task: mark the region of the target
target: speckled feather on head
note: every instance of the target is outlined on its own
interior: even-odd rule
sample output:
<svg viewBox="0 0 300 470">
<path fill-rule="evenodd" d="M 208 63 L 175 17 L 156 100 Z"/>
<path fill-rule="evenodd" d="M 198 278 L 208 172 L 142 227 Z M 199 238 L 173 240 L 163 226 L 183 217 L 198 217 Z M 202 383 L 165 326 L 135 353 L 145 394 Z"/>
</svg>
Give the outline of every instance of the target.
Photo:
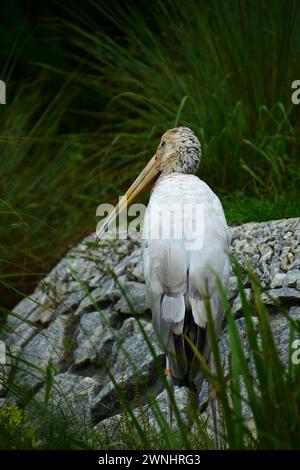
<svg viewBox="0 0 300 470">
<path fill-rule="evenodd" d="M 194 174 L 197 170 L 201 157 L 201 146 L 199 141 L 191 129 L 184 127 L 178 127 L 169 130 L 163 134 L 162 138 L 156 153 L 157 160 L 159 161 L 159 166 L 162 171 L 162 175 L 173 173 Z"/>
</svg>

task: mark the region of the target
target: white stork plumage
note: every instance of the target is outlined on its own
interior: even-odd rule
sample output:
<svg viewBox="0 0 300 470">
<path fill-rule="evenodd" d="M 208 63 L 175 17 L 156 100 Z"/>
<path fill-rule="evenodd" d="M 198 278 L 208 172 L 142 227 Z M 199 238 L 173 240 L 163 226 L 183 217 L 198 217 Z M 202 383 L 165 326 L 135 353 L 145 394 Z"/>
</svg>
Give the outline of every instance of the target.
<svg viewBox="0 0 300 470">
<path fill-rule="evenodd" d="M 218 198 L 205 182 L 195 176 L 201 156 L 201 148 L 198 139 L 190 129 L 183 126 L 167 131 L 162 137 L 156 153 L 116 207 L 116 211 L 103 224 L 103 233 L 120 212 L 147 188 L 155 183 L 145 215 L 143 230 L 143 251 L 145 280 L 148 300 L 151 309 L 154 328 L 167 353 L 170 376 L 179 384 L 185 384 L 199 393 L 203 380 L 203 376 L 198 360 L 185 338 L 189 337 L 199 351 L 209 363 L 211 352 L 203 291 L 209 296 L 212 314 L 217 334 L 220 330 L 223 315 L 215 280 L 215 274 L 226 285 L 229 272 L 228 254 L 230 241 L 228 228 L 222 206 Z"/>
</svg>

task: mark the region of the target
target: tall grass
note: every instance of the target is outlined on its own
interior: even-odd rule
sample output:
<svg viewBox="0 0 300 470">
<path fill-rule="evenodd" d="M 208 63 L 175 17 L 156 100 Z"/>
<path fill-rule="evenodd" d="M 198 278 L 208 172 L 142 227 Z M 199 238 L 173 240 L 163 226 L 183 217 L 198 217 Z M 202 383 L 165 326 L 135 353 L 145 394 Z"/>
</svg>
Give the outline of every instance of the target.
<svg viewBox="0 0 300 470">
<path fill-rule="evenodd" d="M 160 1 L 118 4 L 92 0 L 86 12 L 79 6 L 63 12 L 64 20 L 50 21 L 54 34 L 63 33 L 66 38 L 66 53 L 75 66 L 71 76 L 50 66 L 35 65 L 32 73 L 18 83 L 11 80 L 20 47 L 15 40 L 12 46 L 10 62 L 4 69 L 1 78 L 7 80 L 8 98 L 0 113 L 0 209 L 1 220 L 0 261 L 1 302 L 3 307 L 10 307 L 19 299 L 16 290 L 30 294 L 37 281 L 62 255 L 68 247 L 94 228 L 95 210 L 99 203 L 114 201 L 154 152 L 162 133 L 168 128 L 179 125 L 189 125 L 199 136 L 203 149 L 203 161 L 198 173 L 221 197 L 229 222 L 257 221 L 299 215 L 299 115 L 297 107 L 290 104 L 291 82 L 299 76 L 299 8 L 296 0 L 264 2 L 257 0 L 242 3 L 234 1 Z M 93 21 L 92 11 L 101 15 L 108 26 L 102 29 Z M 58 92 L 57 82 L 65 75 L 66 82 Z"/>
<path fill-rule="evenodd" d="M 0 281 L 1 307 L 12 307 L 23 292 L 30 295 L 38 279 L 46 275 L 55 262 L 64 254 L 70 244 L 80 240 L 84 235 L 92 230 L 94 225 L 94 208 L 97 207 L 99 183 L 91 161 L 84 151 L 86 138 L 79 128 L 77 133 L 65 132 L 70 124 L 70 104 L 77 94 L 77 89 L 66 81 L 58 93 L 49 90 L 49 80 L 44 73 L 38 72 L 39 76 L 33 81 L 15 82 L 9 89 L 9 99 L 7 105 L 1 107 L 0 122 L 0 218 L 1 222 L 0 249 Z M 82 224 L 82 216 L 85 212 L 91 215 Z"/>
<path fill-rule="evenodd" d="M 69 40 L 68 53 L 78 66 L 58 93 L 50 85 L 60 71 L 45 67 L 37 69 L 37 76 L 9 85 L 7 105 L 0 107 L 0 210 L 1 218 L 0 269 L 1 321 L 20 295 L 31 291 L 36 283 L 74 242 L 93 229 L 95 209 L 100 202 L 114 200 L 154 152 L 161 134 L 171 126 L 186 125 L 195 130 L 203 145 L 203 161 L 198 173 L 221 197 L 229 222 L 272 219 L 299 215 L 300 192 L 299 143 L 299 109 L 291 104 L 291 82 L 299 77 L 300 21 L 297 0 L 262 2 L 258 0 L 239 2 L 232 0 L 175 2 L 171 0 L 120 4 L 101 1 L 89 4 L 109 22 L 109 28 L 101 30 L 80 8 L 65 12 L 68 19 L 56 23 L 57 32 L 62 28 Z M 240 284 L 240 290 L 252 362 L 250 367 L 245 358 L 241 341 L 228 302 L 223 294 L 227 315 L 229 340 L 232 359 L 229 366 L 229 381 L 224 375 L 215 340 L 214 347 L 218 365 L 215 375 L 205 372 L 219 398 L 223 419 L 223 448 L 299 448 L 299 369 L 289 361 L 288 368 L 283 367 L 274 346 L 267 313 L 260 297 L 260 286 L 249 272 L 254 294 L 254 304 L 248 304 Z M 53 387 L 50 371 L 45 377 L 48 393 L 43 413 L 27 409 L 28 398 L 23 402 L 24 410 L 14 406 L 0 411 L 0 429 L 3 446 L 19 448 L 49 448 L 106 447 L 108 443 L 103 435 L 89 432 L 82 435 L 73 432 L 70 422 L 48 409 L 50 392 Z M 195 416 L 197 434 L 193 437 L 177 414 L 179 434 L 170 430 L 165 418 L 155 407 L 161 431 L 140 426 L 120 389 L 123 411 L 136 431 L 128 442 L 128 427 L 121 427 L 121 439 L 133 448 L 148 447 L 213 447 L 204 423 Z M 246 405 L 251 409 L 253 428 L 242 418 L 241 411 Z M 258 317 L 258 341 L 254 332 L 253 313 Z M 292 330 L 298 330 L 298 324 L 289 318 Z M 12 47 L 12 64 L 18 57 Z M 46 428 L 37 417 L 43 415 Z M 117 448 L 119 440 L 108 444 Z M 12 390 L 22 397 L 23 390 Z M 12 381 L 3 384 L 13 387 Z"/>
<path fill-rule="evenodd" d="M 251 271 L 243 269 L 234 261 L 234 270 L 237 277 L 242 306 L 242 316 L 246 333 L 241 334 L 223 287 L 217 280 L 221 297 L 225 307 L 226 331 L 222 341 L 227 337 L 229 357 L 223 357 L 219 348 L 212 321 L 209 301 L 207 307 L 212 347 L 215 359 L 215 371 L 210 371 L 201 355 L 197 352 L 199 364 L 211 387 L 210 400 L 217 398 L 219 413 L 219 428 L 221 449 L 299 449 L 300 435 L 300 394 L 299 390 L 300 372 L 299 366 L 292 359 L 292 340 L 300 334 L 299 321 L 292 317 L 279 305 L 274 302 L 271 315 L 277 313 L 286 319 L 289 330 L 290 341 L 286 364 L 282 362 L 271 327 L 270 316 L 261 298 L 262 287 Z M 109 373 L 119 397 L 121 414 L 113 424 L 93 430 L 84 423 L 84 417 L 80 417 L 72 404 L 72 395 L 64 396 L 52 373 L 47 370 L 45 374 L 45 392 L 44 401 L 34 397 L 19 407 L 11 406 L 0 408 L 0 435 L 3 448 L 39 448 L 158 449 L 214 449 L 215 445 L 212 435 L 212 425 L 208 412 L 201 416 L 194 407 L 179 411 L 174 395 L 166 380 L 156 352 L 140 321 L 140 328 L 156 366 L 163 385 L 173 404 L 175 423 L 171 429 L 166 417 L 149 391 L 140 382 L 156 420 L 156 426 L 144 406 L 139 406 L 134 410 L 123 386 Z M 254 299 L 247 300 L 242 279 L 246 274 L 250 280 Z M 2 378 L 1 384 L 9 390 L 16 392 L 8 378 Z M 133 367 L 138 367 L 125 350 L 126 357 Z"/>
<path fill-rule="evenodd" d="M 102 114 L 104 124 L 100 130 L 104 148 L 102 155 L 104 169 L 118 176 L 119 187 L 136 172 L 152 154 L 161 135 L 166 129 L 179 125 L 190 126 L 198 134 L 203 146 L 203 162 L 198 173 L 223 197 L 230 219 L 235 217 L 236 221 L 256 219 L 257 215 L 255 208 L 246 216 L 241 207 L 241 213 L 231 212 L 230 206 L 240 192 L 255 199 L 258 206 L 261 198 L 267 199 L 267 203 L 279 203 L 283 196 L 288 204 L 280 206 L 281 217 L 294 214 L 298 209 L 284 192 L 293 193 L 299 202 L 299 167 L 296 162 L 299 151 L 299 112 L 291 103 L 291 82 L 299 71 L 296 60 L 299 49 L 297 30 L 299 23 L 298 1 L 248 2 L 222 1 L 161 2 L 157 1 L 137 5 L 129 2 L 117 8 L 103 2 L 90 2 L 112 23 L 119 33 L 115 38 L 98 29 L 92 20 L 87 20 L 81 25 L 69 23 L 73 43 L 82 51 L 79 60 L 89 71 L 82 75 L 82 82 L 107 98 L 108 102 Z M 263 218 L 263 209 L 257 217 Z"/>
</svg>

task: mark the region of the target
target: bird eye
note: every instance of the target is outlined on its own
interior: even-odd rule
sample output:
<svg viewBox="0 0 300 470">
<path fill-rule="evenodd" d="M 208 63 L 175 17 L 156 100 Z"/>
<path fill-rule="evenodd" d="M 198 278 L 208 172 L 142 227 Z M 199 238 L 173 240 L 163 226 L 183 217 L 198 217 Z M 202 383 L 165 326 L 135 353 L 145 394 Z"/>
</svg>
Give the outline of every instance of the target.
<svg viewBox="0 0 300 470">
<path fill-rule="evenodd" d="M 164 141 L 162 141 L 161 144 L 162 147 L 165 146 L 166 142 Z"/>
</svg>

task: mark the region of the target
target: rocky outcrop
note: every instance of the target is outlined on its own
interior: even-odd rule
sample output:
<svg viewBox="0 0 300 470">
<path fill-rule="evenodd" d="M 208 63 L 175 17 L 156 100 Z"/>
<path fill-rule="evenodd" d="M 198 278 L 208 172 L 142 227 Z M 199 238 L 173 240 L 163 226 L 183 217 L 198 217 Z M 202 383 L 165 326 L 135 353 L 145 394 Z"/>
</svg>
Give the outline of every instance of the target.
<svg viewBox="0 0 300 470">
<path fill-rule="evenodd" d="M 92 425 L 96 425 L 121 411 L 122 406 L 116 385 L 123 391 L 125 397 L 137 407 L 144 407 L 149 411 L 150 398 L 158 395 L 161 403 L 165 402 L 163 389 L 157 368 L 157 361 L 164 363 L 164 355 L 156 341 L 152 330 L 151 314 L 146 304 L 140 241 L 136 239 L 102 242 L 99 247 L 95 242 L 95 236 L 91 235 L 70 251 L 38 286 L 32 295 L 18 304 L 0 334 L 12 354 L 22 359 L 17 363 L 13 361 L 14 384 L 29 391 L 38 400 L 44 400 L 47 389 L 46 383 L 50 373 L 53 379 L 52 400 L 63 407 L 65 402 Z M 264 288 L 263 300 L 270 308 L 272 326 L 277 343 L 284 361 L 287 353 L 288 337 L 286 321 L 280 314 L 272 315 L 271 296 L 283 303 L 296 318 L 300 318 L 300 218 L 262 223 L 251 223 L 232 228 L 232 252 L 241 263 L 249 265 L 259 278 Z M 228 293 L 238 322 L 241 336 L 245 331 L 236 279 L 232 274 L 229 281 Z M 220 336 L 220 347 L 224 357 L 228 354 L 226 328 Z M 144 335 L 150 339 L 157 357 L 155 362 Z M 247 296 L 252 297 L 250 282 L 244 279 Z M 176 391 L 179 402 L 183 403 L 185 395 L 182 389 Z"/>
</svg>

